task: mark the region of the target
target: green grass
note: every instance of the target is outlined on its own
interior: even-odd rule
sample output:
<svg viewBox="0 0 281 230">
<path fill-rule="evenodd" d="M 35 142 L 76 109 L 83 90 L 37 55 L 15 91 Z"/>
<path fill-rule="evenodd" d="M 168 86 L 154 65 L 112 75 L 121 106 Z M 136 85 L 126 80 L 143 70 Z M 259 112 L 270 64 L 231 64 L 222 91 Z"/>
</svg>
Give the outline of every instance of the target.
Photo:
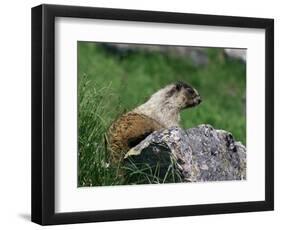
<svg viewBox="0 0 281 230">
<path fill-rule="evenodd" d="M 220 48 L 205 49 L 209 57 L 209 64 L 204 67 L 195 67 L 188 58 L 178 58 L 155 52 L 154 53 L 140 52 L 131 53 L 122 57 L 107 52 L 101 47 L 95 43 L 78 42 L 79 118 L 79 157 L 78 186 L 92 186 L 125 184 L 129 182 L 118 175 L 119 168 L 108 167 L 105 140 L 106 131 L 113 120 L 117 118 L 120 114 L 130 110 L 143 102 L 152 94 L 160 88 L 175 81 L 181 80 L 190 84 L 198 90 L 204 101 L 199 106 L 181 112 L 181 125 L 185 128 L 193 127 L 203 123 L 209 123 L 217 129 L 223 129 L 232 133 L 236 139 L 246 145 L 246 119 L 244 113 L 243 97 L 245 92 L 246 82 L 246 65 L 238 61 L 225 59 Z M 141 168 L 136 179 L 137 168 L 131 170 L 130 183 L 134 183 L 133 177 L 136 183 L 150 183 L 177 182 L 177 180 L 170 179 L 166 181 L 160 180 L 157 176 L 157 168 L 142 175 Z M 173 178 L 167 175 L 166 178 Z"/>
</svg>

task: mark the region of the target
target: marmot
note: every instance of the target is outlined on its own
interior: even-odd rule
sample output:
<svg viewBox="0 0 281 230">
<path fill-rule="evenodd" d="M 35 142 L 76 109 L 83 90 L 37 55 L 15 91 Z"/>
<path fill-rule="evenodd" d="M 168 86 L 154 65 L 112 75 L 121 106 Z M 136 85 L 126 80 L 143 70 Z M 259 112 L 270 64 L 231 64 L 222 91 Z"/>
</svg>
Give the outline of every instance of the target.
<svg viewBox="0 0 281 230">
<path fill-rule="evenodd" d="M 109 129 L 108 136 L 110 151 L 109 159 L 112 164 L 116 164 L 120 163 L 128 150 L 135 146 L 153 132 L 157 130 L 163 129 L 176 126 L 179 126 L 180 116 L 180 111 L 186 108 L 192 107 L 197 105 L 201 102 L 201 98 L 196 89 L 183 82 L 176 82 L 178 83 L 171 84 L 161 89 L 152 95 L 148 101 L 129 112 L 122 115 L 114 122 Z"/>
</svg>

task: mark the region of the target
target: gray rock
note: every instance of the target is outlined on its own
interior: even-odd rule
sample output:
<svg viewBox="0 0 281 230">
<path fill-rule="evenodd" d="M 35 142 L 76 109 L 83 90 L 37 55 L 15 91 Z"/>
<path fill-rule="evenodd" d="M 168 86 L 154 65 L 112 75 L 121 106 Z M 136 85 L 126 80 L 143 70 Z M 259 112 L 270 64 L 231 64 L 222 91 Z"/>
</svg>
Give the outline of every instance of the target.
<svg viewBox="0 0 281 230">
<path fill-rule="evenodd" d="M 105 49 L 112 53 L 115 53 L 121 56 L 125 56 L 132 52 L 144 51 L 147 52 L 158 52 L 168 54 L 175 57 L 190 58 L 194 66 L 198 67 L 201 66 L 206 66 L 209 62 L 208 55 L 205 48 L 196 47 L 178 46 L 153 45 L 131 44 L 106 43 L 104 43 L 103 46 Z"/>
<path fill-rule="evenodd" d="M 231 133 L 223 130 L 215 130 L 212 126 L 203 124 L 197 127 L 184 130 L 177 127 L 155 132 L 150 135 L 139 144 L 133 148 L 126 154 L 125 159 L 129 159 L 134 162 L 146 164 L 150 165 L 152 167 L 160 163 L 161 170 L 159 173 L 160 176 L 164 176 L 172 162 L 175 162 L 175 169 L 180 173 L 181 181 L 192 182 L 217 181 L 234 180 L 246 180 L 246 148 L 239 142 L 235 141 Z"/>
<path fill-rule="evenodd" d="M 238 59 L 244 62 L 245 64 L 246 62 L 246 49 L 233 49 L 227 48 L 229 49 L 224 49 L 224 52 L 227 57 L 234 59 Z"/>
</svg>

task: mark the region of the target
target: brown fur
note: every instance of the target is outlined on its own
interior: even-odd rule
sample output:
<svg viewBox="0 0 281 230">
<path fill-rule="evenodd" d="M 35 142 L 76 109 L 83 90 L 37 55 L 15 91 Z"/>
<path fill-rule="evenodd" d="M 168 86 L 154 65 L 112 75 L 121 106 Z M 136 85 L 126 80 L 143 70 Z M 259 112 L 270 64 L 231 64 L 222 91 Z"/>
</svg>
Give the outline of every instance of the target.
<svg viewBox="0 0 281 230">
<path fill-rule="evenodd" d="M 123 115 L 115 122 L 113 124 L 109 130 L 109 134 L 110 152 L 111 150 L 110 158 L 110 162 L 115 163 L 119 163 L 122 158 L 129 149 L 137 144 L 147 136 L 153 132 L 153 131 L 162 129 L 164 127 L 154 120 L 142 114 L 132 113 L 134 112 L 130 112 Z"/>
</svg>

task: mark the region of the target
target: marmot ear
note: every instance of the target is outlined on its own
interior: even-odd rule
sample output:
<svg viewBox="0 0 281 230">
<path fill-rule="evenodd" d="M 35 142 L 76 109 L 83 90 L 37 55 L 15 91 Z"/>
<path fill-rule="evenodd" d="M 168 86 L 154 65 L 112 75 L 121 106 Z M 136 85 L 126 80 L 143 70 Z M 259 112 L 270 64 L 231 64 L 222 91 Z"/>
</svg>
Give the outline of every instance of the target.
<svg viewBox="0 0 281 230">
<path fill-rule="evenodd" d="M 181 90 L 182 86 L 182 81 L 181 83 L 180 81 L 176 83 L 175 86 L 175 87 L 177 91 Z"/>
<path fill-rule="evenodd" d="M 172 89 L 169 90 L 166 94 L 166 98 L 169 98 L 173 96 L 178 90 L 177 91 L 176 86 L 173 86 Z"/>
</svg>

